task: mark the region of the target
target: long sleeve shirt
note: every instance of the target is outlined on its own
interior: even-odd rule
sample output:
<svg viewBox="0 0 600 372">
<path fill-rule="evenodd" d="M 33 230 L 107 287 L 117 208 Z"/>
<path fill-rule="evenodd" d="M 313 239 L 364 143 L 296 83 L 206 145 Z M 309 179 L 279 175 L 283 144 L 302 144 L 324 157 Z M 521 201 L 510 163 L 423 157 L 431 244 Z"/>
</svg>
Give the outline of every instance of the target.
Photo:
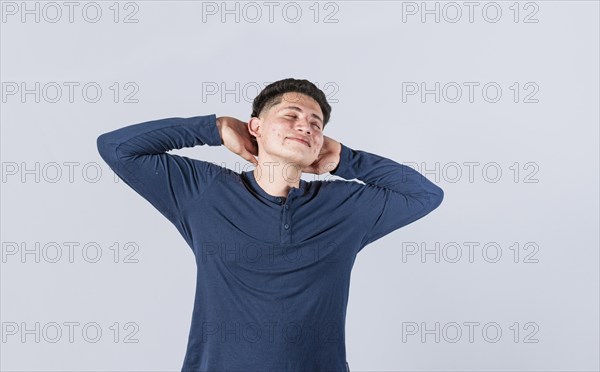
<svg viewBox="0 0 600 372">
<path fill-rule="evenodd" d="M 345 344 L 345 322 L 351 272 L 357 253 L 367 245 L 392 232 L 425 216 L 441 204 L 444 191 L 412 168 L 375 154 L 351 148 L 342 143 L 339 164 L 329 173 L 344 178 L 313 181 L 300 180 L 299 187 L 292 187 L 286 197 L 271 196 L 259 186 L 252 170 L 239 172 L 205 161 L 167 153 L 170 150 L 201 145 L 222 146 L 222 140 L 216 124 L 216 115 L 168 118 L 130 125 L 101 135 L 97 138 L 97 147 L 102 158 L 123 181 L 149 202 L 176 227 L 194 253 L 197 270 L 195 299 L 187 345 L 182 371 L 348 371 Z"/>
</svg>

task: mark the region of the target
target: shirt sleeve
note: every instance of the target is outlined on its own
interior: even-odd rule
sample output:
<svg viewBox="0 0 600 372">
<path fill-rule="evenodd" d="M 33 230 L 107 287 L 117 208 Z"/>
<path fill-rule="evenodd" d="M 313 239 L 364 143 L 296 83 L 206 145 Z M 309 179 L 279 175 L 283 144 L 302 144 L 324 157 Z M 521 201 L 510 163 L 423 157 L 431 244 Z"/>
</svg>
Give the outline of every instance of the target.
<svg viewBox="0 0 600 372">
<path fill-rule="evenodd" d="M 438 207 L 442 202 L 444 195 L 443 190 L 417 171 L 410 167 L 378 155 L 364 151 L 353 149 L 341 143 L 340 162 L 330 173 L 346 179 L 358 179 L 366 184 L 360 186 L 360 197 L 356 202 L 362 219 L 367 231 L 360 245 L 360 249 L 395 230 L 411 223 L 423 217 Z"/>
<path fill-rule="evenodd" d="M 200 145 L 219 146 L 223 144 L 216 123 L 216 115 L 211 115 L 186 118 L 169 118 L 130 125 L 101 135 L 97 139 L 97 148 L 102 158 L 123 181 L 154 206 L 162 214 L 173 223 L 189 242 L 190 237 L 186 230 L 181 217 L 182 211 L 189 202 L 201 196 L 204 191 L 216 177 L 218 172 L 217 165 L 204 161 L 166 153 L 170 150 Z"/>
</svg>

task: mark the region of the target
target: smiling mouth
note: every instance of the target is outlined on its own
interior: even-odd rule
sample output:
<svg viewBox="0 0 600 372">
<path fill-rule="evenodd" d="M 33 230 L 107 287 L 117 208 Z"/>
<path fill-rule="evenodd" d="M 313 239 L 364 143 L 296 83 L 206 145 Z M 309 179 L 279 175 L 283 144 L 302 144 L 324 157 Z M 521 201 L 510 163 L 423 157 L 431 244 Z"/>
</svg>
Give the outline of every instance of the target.
<svg viewBox="0 0 600 372">
<path fill-rule="evenodd" d="M 306 141 L 290 137 L 287 138 L 287 139 L 299 142 L 304 144 L 309 147 L 311 146 Z"/>
</svg>

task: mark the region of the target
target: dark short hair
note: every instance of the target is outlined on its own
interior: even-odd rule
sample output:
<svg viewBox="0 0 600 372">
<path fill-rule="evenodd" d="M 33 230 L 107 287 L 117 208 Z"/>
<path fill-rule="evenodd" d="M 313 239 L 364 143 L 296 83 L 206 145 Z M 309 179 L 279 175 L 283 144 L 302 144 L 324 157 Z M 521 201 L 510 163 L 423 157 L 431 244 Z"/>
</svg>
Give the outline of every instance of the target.
<svg viewBox="0 0 600 372">
<path fill-rule="evenodd" d="M 272 83 L 266 86 L 255 98 L 253 102 L 251 117 L 258 117 L 264 110 L 268 110 L 281 102 L 283 94 L 292 92 L 304 94 L 314 99 L 319 105 L 323 114 L 323 130 L 330 119 L 331 107 L 327 101 L 324 92 L 311 82 L 307 80 L 303 79 L 286 78 Z"/>
</svg>

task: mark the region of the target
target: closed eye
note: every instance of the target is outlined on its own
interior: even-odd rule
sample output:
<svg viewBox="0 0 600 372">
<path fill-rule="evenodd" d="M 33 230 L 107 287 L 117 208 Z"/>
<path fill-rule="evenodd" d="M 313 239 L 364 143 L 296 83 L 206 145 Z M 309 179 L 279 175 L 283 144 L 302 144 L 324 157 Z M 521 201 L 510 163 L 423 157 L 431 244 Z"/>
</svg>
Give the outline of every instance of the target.
<svg viewBox="0 0 600 372">
<path fill-rule="evenodd" d="M 312 123 L 312 125 L 316 127 L 317 129 L 321 130 L 321 129 L 320 125 L 316 123 Z M 285 117 L 296 118 L 297 118 L 297 115 L 293 115 L 289 114 L 288 115 L 284 115 Z"/>
</svg>

